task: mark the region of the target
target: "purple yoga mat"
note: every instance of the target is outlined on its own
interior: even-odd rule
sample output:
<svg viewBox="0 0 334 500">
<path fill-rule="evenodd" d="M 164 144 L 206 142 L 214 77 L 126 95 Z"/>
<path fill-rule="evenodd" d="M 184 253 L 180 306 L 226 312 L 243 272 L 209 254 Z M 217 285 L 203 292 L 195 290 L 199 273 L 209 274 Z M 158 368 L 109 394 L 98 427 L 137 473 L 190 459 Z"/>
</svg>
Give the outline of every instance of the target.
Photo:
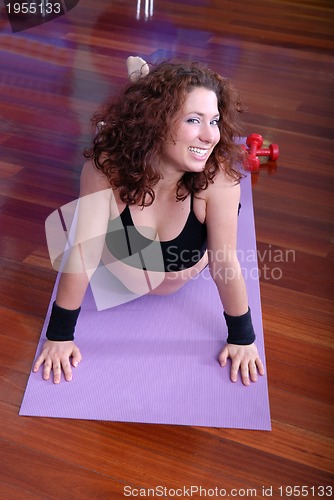
<svg viewBox="0 0 334 500">
<path fill-rule="evenodd" d="M 59 386 L 42 379 L 42 371 L 30 375 L 19 415 L 64 418 L 202 426 L 267 430 L 271 428 L 266 376 L 260 377 L 258 382 L 245 388 L 240 380 L 236 383 L 229 382 L 230 364 L 224 368 L 219 367 L 217 357 L 224 344 L 227 333 L 221 305 L 214 282 L 207 269 L 173 295 L 164 296 L 145 296 L 111 308 L 97 311 L 92 291 L 88 288 L 76 329 L 76 339 L 84 359 L 77 369 L 73 369 L 73 380 L 69 384 L 63 380 Z M 238 237 L 239 258 L 246 282 L 260 356 L 265 362 L 255 236 L 250 175 L 241 181 L 241 201 L 242 207 L 239 218 Z M 45 330 L 50 312 L 49 308 L 36 355 L 37 357 L 45 338 Z"/>
</svg>

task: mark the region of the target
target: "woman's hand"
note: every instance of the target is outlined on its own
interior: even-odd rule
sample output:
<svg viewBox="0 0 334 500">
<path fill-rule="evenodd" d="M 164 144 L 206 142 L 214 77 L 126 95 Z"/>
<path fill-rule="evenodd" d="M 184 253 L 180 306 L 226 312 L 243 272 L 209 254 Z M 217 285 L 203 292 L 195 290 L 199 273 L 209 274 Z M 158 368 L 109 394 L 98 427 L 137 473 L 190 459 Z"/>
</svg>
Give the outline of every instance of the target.
<svg viewBox="0 0 334 500">
<path fill-rule="evenodd" d="M 53 382 L 56 384 L 60 383 L 61 377 L 61 372 L 63 369 L 65 380 L 70 382 L 72 378 L 71 360 L 73 367 L 77 367 L 82 358 L 79 348 L 75 345 L 73 341 L 65 341 L 59 342 L 47 340 L 43 347 L 42 352 L 36 361 L 33 368 L 33 372 L 37 372 L 42 364 L 44 363 L 43 374 L 43 379 L 47 381 L 50 377 L 50 372 L 53 371 Z"/>
<path fill-rule="evenodd" d="M 219 355 L 219 362 L 222 367 L 226 366 L 227 360 L 229 357 L 232 361 L 231 372 L 231 381 L 236 383 L 238 376 L 239 369 L 241 374 L 241 378 L 244 385 L 249 386 L 251 381 L 256 383 L 257 379 L 257 373 L 264 376 L 264 369 L 262 361 L 259 357 L 256 345 L 254 343 L 249 345 L 243 345 L 227 344 L 223 350 Z"/>
</svg>

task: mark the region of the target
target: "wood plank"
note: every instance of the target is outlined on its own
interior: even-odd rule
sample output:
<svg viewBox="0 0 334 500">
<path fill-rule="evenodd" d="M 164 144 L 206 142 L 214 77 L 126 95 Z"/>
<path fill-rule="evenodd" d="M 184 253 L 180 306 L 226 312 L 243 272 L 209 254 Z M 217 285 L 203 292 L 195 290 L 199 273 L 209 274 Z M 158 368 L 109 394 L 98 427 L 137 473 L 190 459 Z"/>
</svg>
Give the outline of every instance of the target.
<svg viewBox="0 0 334 500">
<path fill-rule="evenodd" d="M 12 494 L 12 499 L 23 498 L 38 498 L 57 499 L 67 497 L 70 490 L 77 499 L 102 498 L 125 498 L 120 492 L 121 486 L 111 477 L 107 477 L 95 472 L 78 467 L 74 467 L 67 463 L 65 467 L 63 460 L 57 460 L 44 452 L 35 453 L 21 445 L 5 441 L 1 443 L 1 464 L 0 479 L 5 485 L 5 494 Z M 24 496 L 28 492 L 28 497 Z"/>
</svg>

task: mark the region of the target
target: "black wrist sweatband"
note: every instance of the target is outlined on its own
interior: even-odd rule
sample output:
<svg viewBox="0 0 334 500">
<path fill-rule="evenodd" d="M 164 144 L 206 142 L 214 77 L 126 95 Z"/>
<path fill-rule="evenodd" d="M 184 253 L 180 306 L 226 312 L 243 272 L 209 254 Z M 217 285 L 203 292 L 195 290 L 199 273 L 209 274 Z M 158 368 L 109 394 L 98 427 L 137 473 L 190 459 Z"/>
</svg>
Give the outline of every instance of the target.
<svg viewBox="0 0 334 500">
<path fill-rule="evenodd" d="M 250 307 L 248 311 L 244 314 L 240 316 L 230 316 L 224 312 L 224 315 L 226 322 L 228 330 L 228 334 L 227 343 L 231 344 L 242 345 L 248 345 L 252 344 L 255 340 L 255 335 L 252 323 Z"/>
<path fill-rule="evenodd" d="M 81 307 L 75 310 L 71 310 L 65 309 L 59 306 L 54 301 L 48 327 L 46 332 L 46 336 L 48 340 L 55 341 L 67 341 L 74 340 L 74 333 L 76 324 L 81 308 Z"/>
</svg>

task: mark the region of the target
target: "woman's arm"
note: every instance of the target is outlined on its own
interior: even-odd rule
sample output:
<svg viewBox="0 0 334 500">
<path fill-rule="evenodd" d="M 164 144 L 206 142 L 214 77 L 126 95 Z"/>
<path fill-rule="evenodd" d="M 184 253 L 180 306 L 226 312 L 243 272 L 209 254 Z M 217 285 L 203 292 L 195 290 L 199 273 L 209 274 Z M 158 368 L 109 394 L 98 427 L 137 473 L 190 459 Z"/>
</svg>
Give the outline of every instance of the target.
<svg viewBox="0 0 334 500">
<path fill-rule="evenodd" d="M 108 186 L 105 176 L 96 170 L 93 164 L 90 160 L 84 164 L 80 181 L 80 196 L 78 206 L 78 216 L 73 243 L 60 277 L 56 297 L 47 331 L 47 339 L 40 355 L 34 364 L 33 371 L 37 372 L 43 363 L 43 379 L 48 380 L 52 371 L 54 384 L 60 382 L 62 369 L 67 382 L 72 379 L 71 361 L 75 368 L 81 360 L 81 354 L 79 348 L 73 343 L 73 335 L 77 317 L 90 279 L 99 263 L 104 243 L 110 211 L 110 200 L 113 192 Z"/>
<path fill-rule="evenodd" d="M 219 355 L 220 366 L 225 366 L 229 356 L 232 360 L 231 379 L 235 383 L 240 369 L 242 381 L 246 385 L 250 385 L 250 380 L 257 381 L 257 371 L 262 375 L 264 371 L 262 362 L 259 357 L 257 349 L 254 343 L 254 337 L 250 314 L 246 287 L 237 255 L 237 234 L 238 208 L 240 197 L 240 186 L 228 178 L 223 172 L 216 177 L 215 183 L 208 187 L 206 195 L 206 220 L 208 232 L 208 254 L 210 271 L 218 290 L 225 312 L 225 316 L 229 331 L 229 335 L 226 346 Z"/>
<path fill-rule="evenodd" d="M 79 308 L 84 297 L 88 284 L 100 261 L 105 239 L 111 207 L 112 191 L 105 176 L 95 168 L 92 161 L 87 161 L 83 168 L 80 179 L 80 193 L 77 210 L 78 216 L 71 250 L 63 269 L 59 282 L 56 299 L 56 303 L 61 307 L 72 310 Z"/>
</svg>

